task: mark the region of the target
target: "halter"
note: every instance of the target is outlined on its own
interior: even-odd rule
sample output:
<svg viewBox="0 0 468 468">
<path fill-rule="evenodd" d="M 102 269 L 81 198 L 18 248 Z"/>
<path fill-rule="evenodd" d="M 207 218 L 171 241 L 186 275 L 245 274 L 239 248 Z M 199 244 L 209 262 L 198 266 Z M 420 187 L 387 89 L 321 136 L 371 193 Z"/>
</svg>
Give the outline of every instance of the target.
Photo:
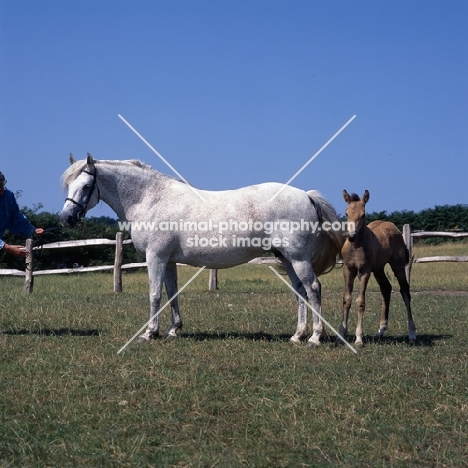
<svg viewBox="0 0 468 468">
<path fill-rule="evenodd" d="M 66 198 L 65 201 L 69 201 L 81 208 L 81 211 L 77 213 L 78 221 L 85 217 L 87 210 L 88 205 L 91 198 L 94 193 L 95 189 L 97 189 L 98 195 L 98 203 L 100 200 L 100 191 L 97 185 L 97 170 L 94 166 L 94 174 L 86 170 L 81 171 L 92 176 L 93 176 L 93 180 L 91 184 L 88 196 L 84 199 L 83 203 L 80 203 L 71 198 Z"/>
</svg>

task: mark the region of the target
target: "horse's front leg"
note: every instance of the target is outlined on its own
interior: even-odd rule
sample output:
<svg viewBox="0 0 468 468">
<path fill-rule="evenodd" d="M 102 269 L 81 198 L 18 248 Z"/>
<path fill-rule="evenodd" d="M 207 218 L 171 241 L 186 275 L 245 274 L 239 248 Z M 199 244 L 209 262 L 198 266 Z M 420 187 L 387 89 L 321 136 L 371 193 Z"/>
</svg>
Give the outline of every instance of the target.
<svg viewBox="0 0 468 468">
<path fill-rule="evenodd" d="M 176 295 L 178 290 L 177 269 L 177 265 L 174 263 L 168 263 L 166 270 L 165 277 L 164 281 L 168 298 L 169 299 Z M 178 297 L 175 297 L 171 302 L 171 327 L 165 335 L 165 338 L 177 337 L 177 332 L 183 326 L 179 310 Z"/>
<path fill-rule="evenodd" d="M 295 295 L 298 305 L 298 319 L 296 331 L 294 335 L 289 339 L 294 343 L 300 343 L 301 339 L 308 337 L 307 312 L 307 295 L 304 287 L 295 272 L 291 264 L 288 260 L 281 256 L 280 259 L 287 273 L 295 292 L 301 296 L 303 300 Z"/>
<path fill-rule="evenodd" d="M 367 286 L 370 276 L 370 272 L 366 272 L 359 276 L 359 292 L 358 296 L 356 300 L 356 305 L 358 317 L 357 322 L 355 346 L 363 346 L 362 336 L 363 338 L 363 317 L 365 309 L 365 295 Z"/>
<path fill-rule="evenodd" d="M 348 325 L 349 312 L 351 307 L 353 287 L 356 274 L 355 270 L 351 270 L 345 263 L 343 266 L 343 275 L 345 287 L 344 286 L 343 301 L 343 315 L 339 330 L 339 336 L 337 336 L 336 341 L 337 344 L 344 344 L 343 339 L 346 337 Z"/>
<path fill-rule="evenodd" d="M 138 337 L 138 342 L 145 342 L 157 337 L 159 334 L 159 312 L 162 293 L 162 286 L 166 268 L 166 262 L 147 252 L 146 258 L 148 267 L 149 285 L 150 311 L 150 319 L 146 331 Z"/>
</svg>

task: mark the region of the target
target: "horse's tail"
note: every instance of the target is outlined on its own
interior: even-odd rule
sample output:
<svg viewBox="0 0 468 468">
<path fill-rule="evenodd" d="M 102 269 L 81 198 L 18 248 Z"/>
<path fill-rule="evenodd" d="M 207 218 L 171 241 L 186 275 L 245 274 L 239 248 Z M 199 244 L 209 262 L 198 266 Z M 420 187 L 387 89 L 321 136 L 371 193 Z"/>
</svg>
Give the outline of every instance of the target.
<svg viewBox="0 0 468 468">
<path fill-rule="evenodd" d="M 341 222 L 333 206 L 328 201 L 323 198 L 319 192 L 314 190 L 306 192 L 317 213 L 320 228 L 317 232 L 317 242 L 313 250 L 312 263 L 314 271 L 317 276 L 328 273 L 335 267 L 337 258 L 340 258 L 341 252 L 345 239 L 342 229 L 335 229 Z"/>
</svg>

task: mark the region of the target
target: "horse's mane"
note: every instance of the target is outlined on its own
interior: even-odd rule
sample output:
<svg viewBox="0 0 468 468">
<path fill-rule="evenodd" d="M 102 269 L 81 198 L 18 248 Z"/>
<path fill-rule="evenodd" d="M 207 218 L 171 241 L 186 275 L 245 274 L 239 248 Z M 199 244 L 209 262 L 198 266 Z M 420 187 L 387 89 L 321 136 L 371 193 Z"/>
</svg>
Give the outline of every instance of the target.
<svg viewBox="0 0 468 468">
<path fill-rule="evenodd" d="M 355 202 L 360 201 L 360 196 L 355 193 L 352 193 L 350 196 L 352 202 Z"/>
<path fill-rule="evenodd" d="M 180 181 L 180 180 L 168 175 L 161 173 L 139 160 L 126 160 L 122 161 L 118 160 L 96 160 L 95 158 L 94 162 L 96 166 L 103 164 L 110 166 L 127 166 L 136 167 L 148 173 L 152 173 L 161 177 L 167 178 Z M 65 190 L 71 182 L 76 179 L 79 175 L 87 166 L 87 160 L 80 160 L 72 164 L 62 175 L 62 186 Z"/>
</svg>

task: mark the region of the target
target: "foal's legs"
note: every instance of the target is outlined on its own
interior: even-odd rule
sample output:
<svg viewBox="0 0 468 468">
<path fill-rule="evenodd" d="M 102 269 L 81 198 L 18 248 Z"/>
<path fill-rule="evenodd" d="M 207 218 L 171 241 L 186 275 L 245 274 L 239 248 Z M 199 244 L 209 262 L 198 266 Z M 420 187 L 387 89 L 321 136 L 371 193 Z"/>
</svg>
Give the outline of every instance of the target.
<svg viewBox="0 0 468 468">
<path fill-rule="evenodd" d="M 374 276 L 379 285 L 382 296 L 382 305 L 380 321 L 379 330 L 375 337 L 382 338 L 388 327 L 389 307 L 392 289 L 392 287 L 385 273 L 384 269 L 374 272 Z"/>
<path fill-rule="evenodd" d="M 355 345 L 359 346 L 363 345 L 362 339 L 363 333 L 363 327 L 362 325 L 365 308 L 365 295 L 367 286 L 370 276 L 370 271 L 361 275 L 359 279 L 360 280 L 359 287 L 359 292 L 358 296 L 356 300 L 356 305 L 358 316 L 356 331 L 356 336 Z"/>
<path fill-rule="evenodd" d="M 307 311 L 307 307 L 306 303 L 295 295 L 298 303 L 298 319 L 297 328 L 295 334 L 289 340 L 295 343 L 299 343 L 303 337 L 304 338 L 308 336 Z M 299 279 L 293 268 L 291 263 L 283 257 L 279 257 L 285 269 L 292 284 L 293 289 L 307 302 L 307 298 L 306 291 L 302 283 Z"/>
<path fill-rule="evenodd" d="M 416 333 L 416 327 L 412 317 L 411 306 L 411 301 L 410 288 L 406 276 L 404 267 L 395 267 L 391 265 L 394 273 L 399 283 L 400 287 L 400 293 L 403 299 L 406 306 L 408 319 L 408 335 L 410 344 L 414 344 L 417 338 Z"/>
<path fill-rule="evenodd" d="M 343 266 L 343 274 L 345 286 L 343 296 L 343 314 L 342 321 L 340 325 L 339 332 L 340 336 L 344 338 L 346 336 L 347 332 L 349 313 L 351 307 L 352 299 L 352 294 L 355 277 L 357 272 L 354 270 L 351 271 L 345 263 Z M 336 341 L 337 344 L 343 344 L 341 338 L 337 336 Z"/>
<path fill-rule="evenodd" d="M 174 263 L 168 263 L 166 267 L 166 271 L 164 281 L 168 298 L 169 299 L 175 295 L 178 291 L 177 276 L 177 265 Z M 165 338 L 177 337 L 177 331 L 182 328 L 182 322 L 181 317 L 179 312 L 178 297 L 175 297 L 171 302 L 171 327 L 165 335 Z"/>
</svg>

